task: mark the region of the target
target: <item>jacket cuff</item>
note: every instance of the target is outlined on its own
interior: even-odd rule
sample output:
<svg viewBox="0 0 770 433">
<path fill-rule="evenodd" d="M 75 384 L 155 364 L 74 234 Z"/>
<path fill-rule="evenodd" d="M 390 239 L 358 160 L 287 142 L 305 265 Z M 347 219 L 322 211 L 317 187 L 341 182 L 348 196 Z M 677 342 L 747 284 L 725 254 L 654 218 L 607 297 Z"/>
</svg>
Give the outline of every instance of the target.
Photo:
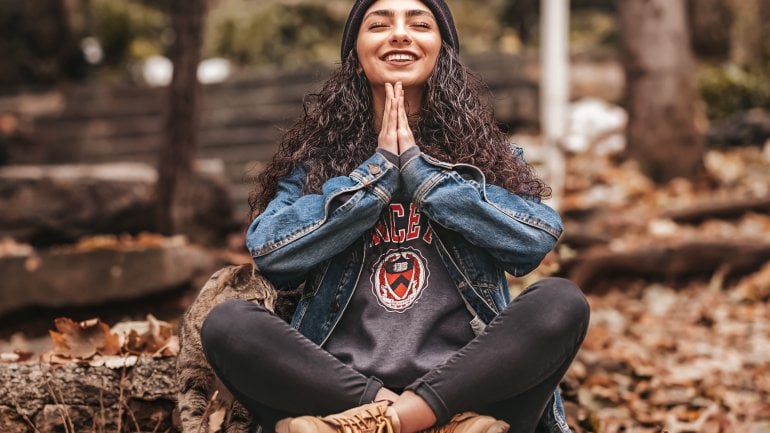
<svg viewBox="0 0 770 433">
<path fill-rule="evenodd" d="M 409 160 L 420 155 L 420 148 L 417 146 L 413 146 L 398 156 L 399 162 L 399 167 L 403 167 Z"/>
<path fill-rule="evenodd" d="M 399 156 L 387 150 L 381 148 L 377 148 L 376 152 L 382 155 L 390 162 L 397 167 L 400 167 Z"/>
<path fill-rule="evenodd" d="M 351 178 L 360 183 L 362 187 L 371 191 L 386 203 L 389 203 L 393 195 L 398 188 L 399 184 L 399 171 L 397 166 L 388 160 L 385 156 L 376 151 L 372 156 L 356 168 L 350 175 Z"/>
</svg>

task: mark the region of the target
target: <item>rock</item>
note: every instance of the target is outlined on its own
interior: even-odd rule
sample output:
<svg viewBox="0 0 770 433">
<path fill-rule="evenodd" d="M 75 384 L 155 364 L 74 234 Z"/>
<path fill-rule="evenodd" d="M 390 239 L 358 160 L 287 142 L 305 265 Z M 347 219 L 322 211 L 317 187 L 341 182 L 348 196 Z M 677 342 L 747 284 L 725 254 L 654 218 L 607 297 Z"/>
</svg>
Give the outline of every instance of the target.
<svg viewBox="0 0 770 433">
<path fill-rule="evenodd" d="M 30 306 L 54 307 L 95 305 L 110 301 L 129 299 L 179 288 L 197 282 L 197 278 L 209 275 L 221 265 L 214 255 L 202 248 L 179 241 L 162 246 L 128 249 L 96 249 L 84 251 L 73 249 L 54 249 L 32 252 L 27 255 L 0 257 L 0 273 L 3 277 L 0 281 L 0 314 Z"/>
<path fill-rule="evenodd" d="M 711 125 L 707 134 L 707 142 L 710 147 L 721 148 L 735 146 L 763 145 L 766 140 L 770 139 L 770 112 L 759 108 L 746 111 L 742 111 L 734 114 L 723 120 L 715 122 Z"/>
<path fill-rule="evenodd" d="M 622 152 L 626 146 L 624 132 L 628 120 L 626 111 L 621 107 L 596 98 L 589 97 L 570 103 L 567 131 L 562 144 L 565 150 L 575 153 L 580 153 L 591 151 L 597 155 L 614 154 Z"/>
<path fill-rule="evenodd" d="M 122 162 L 117 163 L 86 165 L 56 165 L 12 166 L 0 168 L 0 232 L 0 238 L 8 237 L 38 245 L 50 245 L 72 242 L 81 237 L 96 234 L 134 234 L 144 231 L 154 231 L 154 193 L 157 174 L 156 169 L 147 164 Z M 222 164 L 210 161 L 199 166 L 195 180 L 196 194 L 195 227 L 187 236 L 198 242 L 208 244 L 222 244 L 226 235 L 233 227 L 231 202 Z"/>
</svg>

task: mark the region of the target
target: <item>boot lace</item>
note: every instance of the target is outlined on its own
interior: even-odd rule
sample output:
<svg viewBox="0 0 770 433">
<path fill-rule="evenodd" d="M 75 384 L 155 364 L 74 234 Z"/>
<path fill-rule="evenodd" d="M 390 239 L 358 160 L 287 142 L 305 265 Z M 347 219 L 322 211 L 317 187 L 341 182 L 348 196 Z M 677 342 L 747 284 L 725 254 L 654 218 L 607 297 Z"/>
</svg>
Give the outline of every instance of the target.
<svg viewBox="0 0 770 433">
<path fill-rule="evenodd" d="M 369 408 L 362 413 L 347 417 L 334 418 L 330 420 L 333 424 L 337 433 L 394 433 L 393 427 L 390 419 L 385 414 L 387 407 L 379 406 L 374 408 Z"/>
</svg>

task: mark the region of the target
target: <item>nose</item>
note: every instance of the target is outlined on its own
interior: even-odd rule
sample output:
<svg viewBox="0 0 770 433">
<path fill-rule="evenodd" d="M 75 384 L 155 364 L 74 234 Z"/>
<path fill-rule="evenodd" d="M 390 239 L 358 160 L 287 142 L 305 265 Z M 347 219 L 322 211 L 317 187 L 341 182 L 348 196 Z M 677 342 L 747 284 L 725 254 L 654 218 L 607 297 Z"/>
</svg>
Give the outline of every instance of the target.
<svg viewBox="0 0 770 433">
<path fill-rule="evenodd" d="M 391 43 L 395 45 L 407 45 L 411 43 L 411 39 L 405 20 L 398 20 L 393 27 L 392 33 L 390 39 Z"/>
</svg>

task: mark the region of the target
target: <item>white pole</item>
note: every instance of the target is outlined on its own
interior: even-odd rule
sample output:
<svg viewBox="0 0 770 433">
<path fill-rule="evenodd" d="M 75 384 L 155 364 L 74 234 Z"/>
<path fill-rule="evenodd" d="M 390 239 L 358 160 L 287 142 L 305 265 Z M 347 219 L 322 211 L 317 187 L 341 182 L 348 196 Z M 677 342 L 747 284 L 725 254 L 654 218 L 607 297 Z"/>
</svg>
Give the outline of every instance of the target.
<svg viewBox="0 0 770 433">
<path fill-rule="evenodd" d="M 541 125 L 549 180 L 553 193 L 552 205 L 558 209 L 563 196 L 565 179 L 565 163 L 560 144 L 566 132 L 569 98 L 569 0 L 541 0 L 541 72 L 540 101 Z"/>
</svg>

